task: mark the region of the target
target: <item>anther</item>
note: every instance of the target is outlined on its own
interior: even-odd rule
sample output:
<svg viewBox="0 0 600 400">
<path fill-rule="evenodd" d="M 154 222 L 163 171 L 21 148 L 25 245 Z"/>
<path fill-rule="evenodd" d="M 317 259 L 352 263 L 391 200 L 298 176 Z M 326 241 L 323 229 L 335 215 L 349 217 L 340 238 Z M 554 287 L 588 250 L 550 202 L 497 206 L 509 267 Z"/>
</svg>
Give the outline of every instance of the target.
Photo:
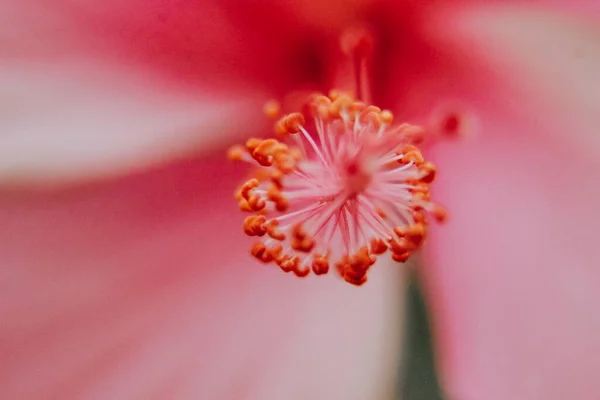
<svg viewBox="0 0 600 400">
<path fill-rule="evenodd" d="M 370 244 L 370 250 L 372 254 L 379 255 L 385 253 L 388 247 L 387 246 L 383 240 L 379 238 L 372 238 Z"/>
<path fill-rule="evenodd" d="M 422 155 L 419 151 L 411 151 L 407 153 L 406 153 L 402 159 L 400 160 L 404 163 L 407 164 L 411 162 L 418 166 L 419 166 L 424 163 L 424 159 Z"/>
<path fill-rule="evenodd" d="M 277 220 L 273 220 L 269 220 L 265 226 L 267 232 L 270 237 L 276 240 L 282 241 L 286 239 L 286 235 L 277 229 L 279 224 Z"/>
<path fill-rule="evenodd" d="M 311 268 L 307 266 L 301 267 L 298 265 L 297 264 L 295 268 L 293 271 L 296 276 L 302 278 L 308 276 L 311 270 Z"/>
<path fill-rule="evenodd" d="M 257 188 L 260 184 L 258 180 L 254 178 L 245 182 L 242 186 L 240 191 L 241 195 L 244 199 L 248 200 L 251 195 L 250 193 L 253 189 Z"/>
<path fill-rule="evenodd" d="M 243 147 L 240 145 L 234 145 L 228 149 L 228 159 L 234 161 L 239 161 L 243 159 L 243 156 L 245 152 Z"/>
<path fill-rule="evenodd" d="M 429 162 L 426 162 L 421 165 L 419 169 L 422 174 L 419 180 L 424 183 L 432 183 L 434 180 L 436 176 L 436 169 L 435 165 Z"/>
<path fill-rule="evenodd" d="M 408 253 L 392 253 L 392 259 L 397 262 L 402 263 L 406 262 L 410 256 L 410 253 L 406 252 Z"/>
<path fill-rule="evenodd" d="M 265 114 L 268 118 L 273 120 L 279 117 L 280 112 L 281 110 L 281 106 L 279 102 L 275 100 L 269 100 L 264 106 L 263 110 Z"/>
<path fill-rule="evenodd" d="M 276 126 L 276 130 L 281 133 L 287 133 L 292 134 L 300 132 L 300 129 L 305 122 L 304 116 L 300 113 L 292 113 L 287 115 L 280 119 Z"/>
<path fill-rule="evenodd" d="M 256 146 L 252 152 L 252 156 L 260 165 L 265 166 L 271 166 L 273 162 L 274 153 L 283 146 L 280 142 L 274 139 L 267 139 L 262 141 Z"/>
<path fill-rule="evenodd" d="M 416 224 L 409 226 L 406 230 L 405 234 L 407 239 L 413 243 L 417 247 L 422 243 L 425 237 L 426 233 L 425 228 L 423 224 Z"/>
<path fill-rule="evenodd" d="M 260 242 L 256 242 L 252 247 L 251 250 L 251 254 L 256 258 L 262 262 L 264 263 L 268 263 L 272 261 L 272 257 L 270 253 L 264 244 Z"/>
<path fill-rule="evenodd" d="M 261 139 L 255 138 L 251 138 L 246 141 L 246 147 L 249 153 L 252 153 L 256 148 L 262 141 Z"/>
<path fill-rule="evenodd" d="M 393 253 L 401 254 L 414 251 L 418 247 L 414 243 L 407 239 L 403 237 L 398 239 L 394 238 L 389 241 L 390 245 L 390 248 Z"/>
<path fill-rule="evenodd" d="M 280 267 L 285 273 L 293 271 L 297 269 L 300 262 L 299 258 L 297 257 L 292 257 L 285 255 L 282 260 L 279 264 Z"/>
<path fill-rule="evenodd" d="M 315 118 L 319 118 L 325 120 L 329 120 L 329 110 L 331 106 L 331 101 L 328 97 L 321 95 L 315 95 L 312 99 L 310 106 L 311 112 Z"/>
<path fill-rule="evenodd" d="M 321 275 L 326 274 L 329 270 L 329 263 L 328 261 L 325 257 L 318 255 L 313 258 L 312 267 L 313 272 L 317 275 Z"/>
<path fill-rule="evenodd" d="M 264 225 L 266 219 L 263 215 L 256 216 L 248 216 L 244 221 L 243 227 L 245 233 L 249 236 L 263 236 L 267 233 L 267 229 Z"/>
<path fill-rule="evenodd" d="M 277 210 L 282 212 L 287 210 L 289 206 L 289 203 L 286 198 L 282 195 L 280 190 L 276 185 L 272 185 L 267 192 L 267 198 L 274 203 Z"/>
<path fill-rule="evenodd" d="M 394 117 L 391 111 L 387 110 L 383 110 L 381 113 L 381 118 L 382 122 L 388 125 L 390 125 L 393 123 Z"/>
<path fill-rule="evenodd" d="M 330 108 L 330 114 L 335 117 L 340 117 L 341 115 L 342 110 L 343 110 L 349 107 L 353 102 L 353 101 L 349 96 L 345 95 L 339 95 L 332 103 L 331 107 Z"/>
<path fill-rule="evenodd" d="M 281 245 L 276 245 L 269 250 L 269 252 L 273 260 L 275 260 L 275 262 L 279 264 L 280 263 L 283 256 L 283 249 Z"/>
</svg>

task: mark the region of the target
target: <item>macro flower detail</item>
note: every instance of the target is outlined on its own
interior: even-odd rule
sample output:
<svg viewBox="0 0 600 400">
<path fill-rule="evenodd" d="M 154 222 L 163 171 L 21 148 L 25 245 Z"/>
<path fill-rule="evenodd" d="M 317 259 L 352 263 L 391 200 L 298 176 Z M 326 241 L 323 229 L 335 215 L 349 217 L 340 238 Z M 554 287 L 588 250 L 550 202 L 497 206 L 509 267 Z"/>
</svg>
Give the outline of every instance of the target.
<svg viewBox="0 0 600 400">
<path fill-rule="evenodd" d="M 253 177 L 245 182 L 235 194 L 241 210 L 253 214 L 245 218 L 243 228 L 247 235 L 261 238 L 251 247 L 251 254 L 263 263 L 275 263 L 284 271 L 303 278 L 309 274 L 323 275 L 333 268 L 346 282 L 359 286 L 367 282 L 367 272 L 379 256 L 389 251 L 394 262 L 405 262 L 425 241 L 429 220 L 445 221 L 446 213 L 442 207 L 430 201 L 430 184 L 436 176 L 436 167 L 426 160 L 417 146 L 423 138 L 424 128 L 406 123 L 394 125 L 392 112 L 364 103 L 344 93 L 333 91 L 327 96 L 317 94 L 310 96 L 304 113 L 285 114 L 275 125 L 276 139 L 250 138 L 244 146 L 235 146 L 229 149 L 229 158 L 259 165 Z M 278 109 L 272 104 L 266 111 L 273 117 Z"/>
</svg>

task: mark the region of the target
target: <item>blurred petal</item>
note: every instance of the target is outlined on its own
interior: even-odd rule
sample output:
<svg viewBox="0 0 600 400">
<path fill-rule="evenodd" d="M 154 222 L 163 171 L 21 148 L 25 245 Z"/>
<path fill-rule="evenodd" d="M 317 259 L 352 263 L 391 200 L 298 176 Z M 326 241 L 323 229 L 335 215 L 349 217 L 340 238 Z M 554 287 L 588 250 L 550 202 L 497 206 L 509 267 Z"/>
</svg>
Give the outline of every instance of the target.
<svg viewBox="0 0 600 400">
<path fill-rule="evenodd" d="M 344 8 L 341 3 L 308 2 L 300 11 L 295 3 L 205 1 L 154 1 L 24 0 L 3 5 L 0 23 L 0 183 L 46 183 L 115 173 L 191 152 L 232 135 L 252 135 L 268 126 L 261 118 L 262 103 L 267 97 L 281 94 L 299 82 L 314 79 L 319 73 L 318 33 L 352 19 L 361 1 L 356 1 L 356 7 Z"/>
<path fill-rule="evenodd" d="M 207 148 L 224 139 L 224 135 L 241 135 L 248 126 L 261 126 L 261 98 L 243 93 L 224 94 L 215 91 L 193 93 L 177 90 L 141 70 L 118 68 L 88 59 L 77 64 L 73 62 L 27 66 L 20 64 L 9 67 L 5 64 L 1 67 L 0 88 L 2 94 L 0 114 L 0 183 L 22 184 L 41 183 L 47 184 L 127 171 L 149 163 L 160 162 L 195 151 L 200 147 Z"/>
<path fill-rule="evenodd" d="M 469 55 L 472 60 L 485 59 L 485 65 L 481 66 L 502 79 L 502 93 L 493 93 L 493 97 L 499 97 L 505 102 L 504 106 L 528 121 L 546 127 L 534 133 L 541 139 L 548 140 L 547 134 L 555 135 L 549 139 L 565 145 L 572 144 L 574 150 L 588 156 L 596 156 L 600 150 L 600 135 L 597 128 L 600 122 L 600 11 L 583 14 L 558 13 L 535 7 L 518 7 L 512 6 L 470 7 L 454 13 L 452 18 L 446 18 L 445 28 L 453 33 L 445 38 L 451 41 L 453 50 Z"/>
<path fill-rule="evenodd" d="M 600 321 L 596 308 L 599 298 L 600 273 L 595 239 L 600 220 L 600 194 L 594 184 L 600 181 L 598 126 L 600 52 L 598 27 L 568 14 L 560 15 L 535 9 L 496 6 L 465 9 L 439 24 L 445 42 L 487 76 L 497 77 L 481 86 L 477 101 L 482 123 L 480 135 L 468 142 L 445 144 L 435 151 L 441 174 L 436 193 L 451 210 L 451 223 L 435 232 L 431 238 L 426 271 L 427 289 L 433 309 L 435 334 L 439 343 L 441 367 L 450 399 L 538 399 L 595 398 L 600 396 L 600 384 L 595 376 L 600 366 Z"/>
<path fill-rule="evenodd" d="M 402 268 L 376 268 L 368 285 L 358 289 L 329 277 L 301 280 L 250 260 L 234 201 L 225 202 L 240 174 L 215 157 L 178 164 L 118 181 L 60 191 L 37 193 L 4 192 L 0 197 L 0 242 L 0 293 L 0 351 L 3 361 L 0 367 L 0 387 L 5 398 L 166 399 L 247 399 L 268 400 L 317 398 L 344 399 L 388 398 L 395 385 L 402 307 Z"/>
</svg>

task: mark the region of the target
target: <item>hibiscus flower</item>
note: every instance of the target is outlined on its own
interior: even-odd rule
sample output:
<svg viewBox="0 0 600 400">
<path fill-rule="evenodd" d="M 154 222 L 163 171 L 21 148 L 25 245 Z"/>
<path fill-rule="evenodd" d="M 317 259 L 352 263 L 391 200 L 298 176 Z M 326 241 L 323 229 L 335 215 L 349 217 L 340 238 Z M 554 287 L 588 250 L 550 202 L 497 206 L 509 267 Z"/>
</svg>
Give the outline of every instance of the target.
<svg viewBox="0 0 600 400">
<path fill-rule="evenodd" d="M 432 153 L 441 173 L 434 193 L 451 210 L 451 223 L 432 233 L 420 267 L 432 315 L 443 384 L 449 398 L 591 398 L 600 392 L 593 375 L 599 366 L 597 334 L 600 322 L 593 308 L 598 277 L 592 240 L 597 220 L 597 158 L 599 31 L 591 16 L 595 8 L 583 1 L 571 10 L 520 4 L 417 2 L 176 2 L 29 0 L 3 5 L 0 124 L 1 234 L 0 386 L 6 398 L 143 398 L 356 399 L 393 397 L 399 352 L 405 267 L 382 265 L 371 272 L 368 283 L 358 288 L 330 279 L 299 280 L 250 261 L 231 191 L 246 173 L 223 159 L 224 148 L 270 128 L 260 111 L 265 100 L 305 89 L 326 89 L 341 85 L 348 77 L 338 47 L 338 36 L 350 26 L 368 25 L 376 44 L 371 61 L 373 101 L 405 118 L 424 118 L 444 99 L 459 100 L 471 107 L 480 124 L 477 136 L 438 145 Z"/>
</svg>

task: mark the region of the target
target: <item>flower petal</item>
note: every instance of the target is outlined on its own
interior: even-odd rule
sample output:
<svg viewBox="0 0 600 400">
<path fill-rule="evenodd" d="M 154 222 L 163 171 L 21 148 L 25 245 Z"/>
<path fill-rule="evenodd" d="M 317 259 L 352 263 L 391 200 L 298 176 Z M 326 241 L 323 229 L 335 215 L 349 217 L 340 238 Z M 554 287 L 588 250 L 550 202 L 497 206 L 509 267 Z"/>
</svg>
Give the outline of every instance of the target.
<svg viewBox="0 0 600 400">
<path fill-rule="evenodd" d="M 250 260 L 247 249 L 249 245 L 241 230 L 241 216 L 233 200 L 227 202 L 240 171 L 222 164 L 221 156 L 189 161 L 116 181 L 44 193 L 3 192 L 0 198 L 0 220 L 2 224 L 0 256 L 0 320 L 0 350 L 3 360 L 0 370 L 0 387 L 5 398 L 63 398 L 110 399 L 135 398 L 220 399 L 255 399 L 266 400 L 318 398 L 345 399 L 386 398 L 393 389 L 398 360 L 403 279 L 400 268 L 376 268 L 369 284 L 357 289 L 327 276 L 299 279 Z"/>
<path fill-rule="evenodd" d="M 312 79 L 310 62 L 320 59 L 313 42 L 319 42 L 316 33 L 326 28 L 325 19 L 334 25 L 353 17 L 355 11 L 341 7 L 342 3 L 309 2 L 300 12 L 296 3 L 203 1 L 199 2 L 129 1 L 50 0 L 26 0 L 5 4 L 0 18 L 0 164 L 0 183 L 52 183 L 120 172 L 195 151 L 213 142 L 238 134 L 250 135 L 268 127 L 260 118 L 263 102 L 270 96 L 280 95 L 300 82 Z"/>
<path fill-rule="evenodd" d="M 151 74 L 144 74 L 142 70 L 120 69 L 88 59 L 79 63 L 50 64 L 27 66 L 20 64 L 10 67 L 5 64 L 1 67 L 0 90 L 3 98 L 0 116 L 0 183 L 23 184 L 40 183 L 49 184 L 126 171 L 151 163 L 162 162 L 172 157 L 182 156 L 222 141 L 225 135 L 239 135 L 245 126 L 261 127 L 260 96 L 244 93 L 227 94 L 213 91 L 199 95 L 174 88 L 159 81 Z"/>
<path fill-rule="evenodd" d="M 436 193 L 451 210 L 451 223 L 435 231 L 431 239 L 425 276 L 433 313 L 443 375 L 451 399 L 535 399 L 594 398 L 600 396 L 600 385 L 595 376 L 600 364 L 598 357 L 600 322 L 596 308 L 600 278 L 594 240 L 600 219 L 597 209 L 600 196 L 594 185 L 600 178 L 597 104 L 600 99 L 597 82 L 600 65 L 599 29 L 569 14 L 561 15 L 537 9 L 495 5 L 461 10 L 440 26 L 444 41 L 456 54 L 470 60 L 472 73 L 480 67 L 484 74 L 473 74 L 481 85 L 474 105 L 479 109 L 481 120 L 480 135 L 467 142 L 446 144 L 435 150 L 440 169 L 440 179 Z M 495 76 L 498 80 L 481 81 L 482 76 Z"/>
<path fill-rule="evenodd" d="M 600 136 L 596 128 L 600 123 L 600 90 L 598 69 L 600 65 L 600 26 L 594 16 L 600 18 L 600 9 L 586 14 L 549 11 L 539 7 L 494 6 L 465 8 L 446 18 L 445 28 L 453 33 L 445 37 L 453 51 L 469 55 L 471 60 L 485 60 L 483 68 L 501 79 L 503 84 L 501 93 L 495 94 L 505 102 L 505 107 L 529 122 L 539 124 L 546 128 L 533 133 L 546 140 L 548 134 L 553 135 L 550 139 L 566 145 L 571 143 L 574 151 L 594 157 L 600 152 Z"/>
</svg>

